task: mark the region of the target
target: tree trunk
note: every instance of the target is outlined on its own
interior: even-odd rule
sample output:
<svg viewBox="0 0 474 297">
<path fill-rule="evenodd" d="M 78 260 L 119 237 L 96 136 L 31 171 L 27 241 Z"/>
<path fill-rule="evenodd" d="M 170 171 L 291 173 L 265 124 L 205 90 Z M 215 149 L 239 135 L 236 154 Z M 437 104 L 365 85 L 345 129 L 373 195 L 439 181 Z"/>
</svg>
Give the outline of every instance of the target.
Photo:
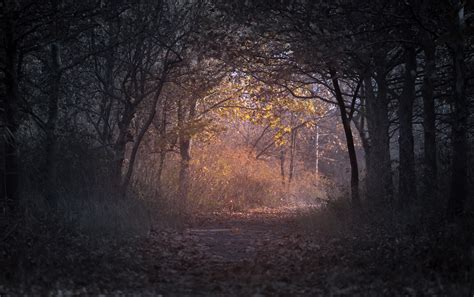
<svg viewBox="0 0 474 297">
<path fill-rule="evenodd" d="M 283 149 L 281 149 L 280 152 L 280 174 L 282 182 L 282 185 L 285 185 L 286 182 L 285 177 L 285 167 L 286 151 Z"/>
<path fill-rule="evenodd" d="M 102 127 L 99 126 L 100 132 L 100 140 L 107 149 L 107 155 L 111 164 L 108 167 L 108 175 L 110 182 L 111 189 L 118 190 L 121 183 L 121 172 L 124 155 L 119 152 L 125 151 L 125 147 L 121 143 L 125 141 L 125 135 L 123 131 L 122 125 L 119 121 L 119 136 L 114 140 L 114 121 L 113 117 L 115 108 L 119 109 L 120 103 L 116 98 L 114 71 L 116 64 L 115 49 L 111 48 L 116 42 L 117 30 L 114 22 L 110 22 L 110 28 L 111 32 L 108 36 L 108 47 L 110 47 L 104 54 L 105 63 L 103 69 L 100 65 L 99 57 L 95 57 L 95 76 L 101 77 L 103 71 L 103 79 L 100 79 L 102 90 L 100 106 L 100 118 L 99 123 L 102 122 Z M 90 43 L 95 44 L 94 39 Z M 91 39 L 95 38 L 93 33 Z M 117 119 L 120 121 L 123 119 Z"/>
<path fill-rule="evenodd" d="M 360 106 L 360 110 L 357 117 L 352 117 L 352 121 L 358 131 L 362 146 L 364 151 L 365 157 L 365 168 L 366 172 L 365 181 L 365 190 L 369 189 L 369 183 L 370 179 L 368 175 L 374 171 L 368 168 L 372 168 L 370 152 L 370 147 L 369 138 L 367 134 L 366 127 L 366 100 L 365 91 L 363 87 L 361 91 Z"/>
<path fill-rule="evenodd" d="M 166 150 L 162 150 L 160 151 L 160 155 L 159 162 L 157 171 L 156 190 L 158 194 L 158 197 L 161 197 L 163 193 L 162 192 L 162 175 L 166 158 L 167 153 Z"/>
<path fill-rule="evenodd" d="M 125 152 L 127 141 L 125 140 L 123 141 L 117 142 L 114 146 L 114 154 L 111 167 L 111 185 L 112 189 L 118 191 L 116 192 L 121 192 L 122 188 L 121 189 L 122 181 L 122 170 L 125 159 Z"/>
<path fill-rule="evenodd" d="M 399 106 L 398 110 L 399 122 L 399 193 L 398 202 L 400 208 L 404 208 L 410 205 L 414 199 L 416 201 L 416 182 L 415 161 L 414 150 L 413 127 L 412 119 L 413 115 L 413 106 L 416 94 L 415 86 L 416 72 L 416 50 L 412 47 L 406 48 L 406 56 L 404 80 L 404 84 L 401 96 L 399 98 Z"/>
<path fill-rule="evenodd" d="M 114 158 L 112 164 L 112 172 L 111 176 L 113 189 L 115 189 L 121 192 L 122 188 L 122 172 L 125 156 L 126 146 L 128 142 L 133 141 L 133 138 L 128 130 L 131 122 L 133 118 L 134 114 L 133 106 L 130 105 L 130 103 L 126 103 L 126 107 L 118 125 L 119 133 L 114 145 Z"/>
<path fill-rule="evenodd" d="M 467 160 L 468 144 L 467 138 L 468 134 L 469 103 L 466 97 L 466 78 L 465 55 L 463 32 L 464 26 L 463 6 L 459 3 L 460 7 L 457 16 L 456 32 L 453 33 L 456 37 L 453 47 L 453 53 L 454 85 L 453 87 L 454 93 L 452 128 L 452 167 L 451 190 L 448 206 L 450 217 L 453 218 L 461 214 L 464 210 L 464 205 L 467 198 L 467 182 L 468 164 Z"/>
<path fill-rule="evenodd" d="M 376 78 L 378 86 L 377 96 L 375 96 L 372 84 L 372 79 L 369 75 L 364 78 L 364 83 L 366 99 L 367 123 L 370 143 L 369 152 L 365 157 L 369 158 L 367 170 L 367 198 L 373 207 L 381 207 L 387 202 L 391 203 L 393 195 L 393 185 L 391 171 L 391 165 L 389 141 L 389 137 L 388 132 L 389 128 L 388 107 L 385 78 L 384 74 L 379 74 Z"/>
<path fill-rule="evenodd" d="M 320 148 L 320 141 L 319 143 L 320 135 L 320 128 L 318 124 L 316 127 L 315 146 L 315 152 L 316 150 L 315 159 L 315 172 L 318 179 L 319 182 L 319 174 Z"/>
<path fill-rule="evenodd" d="M 424 198 L 428 201 L 436 201 L 435 196 L 437 192 L 437 156 L 436 133 L 436 123 L 434 95 L 434 77 L 436 69 L 435 58 L 435 44 L 431 39 L 424 42 L 423 48 L 425 56 L 425 62 L 422 94 L 423 100 L 423 112 L 424 142 Z"/>
<path fill-rule="evenodd" d="M 18 75 L 17 70 L 19 69 L 17 52 L 18 50 L 15 40 L 14 28 L 11 20 L 6 16 L 4 21 L 5 61 L 4 75 L 5 97 L 2 104 L 3 111 L 2 120 L 4 125 L 3 130 L 4 135 L 2 135 L 5 156 L 4 155 L 1 185 L 2 200 L 5 201 L 7 212 L 14 215 L 17 212 L 19 204 L 19 193 L 18 150 L 16 140 L 16 133 L 18 129 L 18 104 L 19 99 L 18 80 Z"/>
<path fill-rule="evenodd" d="M 108 145 L 112 143 L 113 135 L 113 129 L 111 129 L 110 119 L 112 111 L 114 98 L 114 75 L 115 59 L 114 52 L 115 51 L 111 50 L 106 53 L 105 61 L 104 78 L 102 100 L 100 108 L 100 112 L 103 124 L 102 129 L 100 134 L 101 140 L 104 144 Z M 115 40 L 111 40 L 110 44 L 114 44 Z"/>
<path fill-rule="evenodd" d="M 381 170 L 377 167 L 382 165 L 377 163 L 375 158 L 373 145 L 376 144 L 375 134 L 376 124 L 376 118 L 374 114 L 374 103 L 376 99 L 372 85 L 372 79 L 369 75 L 364 78 L 364 91 L 366 98 L 365 103 L 366 103 L 365 107 L 366 112 L 367 126 L 369 136 L 366 138 L 366 142 L 364 146 L 365 149 L 366 165 L 367 174 L 366 179 L 366 197 L 369 203 L 373 206 L 380 203 L 376 201 L 380 201 L 385 194 L 385 191 L 383 185 L 383 176 L 379 174 Z"/>
<path fill-rule="evenodd" d="M 354 208 L 360 208 L 359 185 L 359 178 L 357 158 L 354 143 L 350 122 L 347 115 L 344 99 L 342 95 L 336 75 L 335 71 L 331 69 L 330 72 L 333 85 L 335 92 L 337 103 L 339 107 L 342 122 L 345 134 L 348 152 L 350 161 L 351 169 L 351 201 Z"/>
<path fill-rule="evenodd" d="M 160 140 L 159 148 L 160 150 L 159 163 L 157 171 L 156 189 L 157 189 L 158 196 L 162 196 L 162 175 L 165 163 L 167 152 L 168 143 L 167 142 L 167 116 L 168 100 L 164 100 L 162 112 L 162 117 L 159 121 L 159 142 Z"/>
<path fill-rule="evenodd" d="M 190 154 L 191 142 L 191 138 L 184 136 L 180 138 L 179 144 L 180 158 L 179 184 L 178 187 L 178 205 L 185 214 L 187 208 L 189 187 L 190 175 L 189 171 L 191 158 Z"/>
<path fill-rule="evenodd" d="M 52 43 L 50 53 L 51 57 L 50 64 L 51 77 L 49 82 L 50 84 L 49 88 L 50 92 L 48 104 L 48 116 L 46 124 L 45 160 L 46 182 L 45 197 L 47 202 L 52 209 L 56 209 L 58 196 L 56 191 L 57 187 L 57 156 L 58 144 L 56 131 L 58 118 L 58 106 L 60 95 L 60 82 L 61 78 L 60 59 L 60 45 L 57 43 Z"/>
<path fill-rule="evenodd" d="M 179 181 L 178 190 L 178 198 L 179 200 L 178 205 L 182 212 L 186 213 L 187 209 L 188 200 L 188 196 L 190 181 L 190 166 L 191 156 L 190 152 L 191 148 L 191 134 L 187 130 L 186 123 L 194 119 L 197 99 L 193 98 L 189 104 L 189 110 L 188 117 L 186 117 L 186 111 L 183 105 L 181 99 L 178 103 L 178 124 L 179 136 L 178 143 L 179 141 L 180 161 Z"/>
<path fill-rule="evenodd" d="M 46 175 L 45 180 L 45 198 L 50 207 L 54 210 L 56 209 L 58 197 L 57 196 L 57 155 L 58 145 L 56 129 L 57 128 L 58 114 L 59 109 L 58 105 L 60 97 L 60 88 L 62 72 L 61 67 L 61 47 L 59 42 L 61 29 L 62 30 L 59 18 L 60 1 L 56 0 L 52 0 L 51 5 L 55 20 L 51 25 L 50 33 L 56 40 L 50 45 L 49 74 L 49 86 L 48 115 L 45 130 L 46 137 L 45 142 L 45 171 Z"/>
<path fill-rule="evenodd" d="M 290 190 L 291 184 L 293 180 L 294 174 L 295 161 L 296 145 L 297 133 L 297 129 L 292 129 L 291 133 L 290 146 L 290 159 L 288 177 L 288 190 Z"/>
<path fill-rule="evenodd" d="M 134 142 L 127 169 L 124 179 L 122 183 L 122 191 L 126 192 L 129 186 L 130 181 L 133 173 L 134 167 L 135 162 L 140 145 L 145 135 L 153 121 L 155 117 L 158 103 L 161 94 L 162 88 L 164 84 L 165 76 L 163 76 L 159 83 L 154 95 L 152 103 L 150 107 L 150 112 L 144 124 L 136 138 L 135 142 Z"/>
</svg>

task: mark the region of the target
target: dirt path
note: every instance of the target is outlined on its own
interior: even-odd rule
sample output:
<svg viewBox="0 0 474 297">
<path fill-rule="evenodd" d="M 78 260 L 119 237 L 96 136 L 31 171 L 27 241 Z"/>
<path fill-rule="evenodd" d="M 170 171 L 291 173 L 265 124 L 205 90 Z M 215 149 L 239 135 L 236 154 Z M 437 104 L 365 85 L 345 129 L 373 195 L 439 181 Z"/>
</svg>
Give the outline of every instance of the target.
<svg viewBox="0 0 474 297">
<path fill-rule="evenodd" d="M 162 229 L 153 231 L 149 236 L 119 241 L 105 239 L 93 245 L 86 236 L 67 237 L 53 245 L 48 241 L 42 249 L 32 249 L 23 264 L 27 269 L 20 276 L 25 283 L 22 288 L 0 284 L 0 296 L 216 296 L 433 296 L 464 296 L 468 287 L 453 280 L 453 275 L 427 266 L 426 256 L 421 254 L 419 247 L 430 239 L 423 239 L 415 245 L 412 238 L 395 237 L 383 232 L 370 231 L 336 234 L 332 231 L 302 234 L 302 222 L 296 210 L 283 209 L 212 215 L 196 219 L 183 230 Z M 319 227 L 311 225 L 311 230 Z"/>
<path fill-rule="evenodd" d="M 255 296 L 296 295 L 305 293 L 305 288 L 299 288 L 291 283 L 292 276 L 284 273 L 278 277 L 274 272 L 283 272 L 287 269 L 278 265 L 279 256 L 278 249 L 283 247 L 286 241 L 295 235 L 295 212 L 286 210 L 245 212 L 202 218 L 185 230 L 183 234 L 184 238 L 193 245 L 195 254 L 189 258 L 189 265 L 181 265 L 176 267 L 179 277 L 175 279 L 179 285 L 173 283 L 163 295 L 178 296 Z"/>
<path fill-rule="evenodd" d="M 184 249 L 175 253 L 170 257 L 176 260 L 176 255 L 181 259 L 173 269 L 177 272 L 166 286 L 159 288 L 164 296 L 345 296 L 461 296 L 466 289 L 433 270 L 425 270 L 417 261 L 419 254 L 408 239 L 395 238 L 385 233 L 367 232 L 339 234 L 317 232 L 311 235 L 303 233 L 298 211 L 286 209 L 280 210 L 221 215 L 203 218 L 192 225 L 182 233 L 183 239 L 186 243 Z"/>
<path fill-rule="evenodd" d="M 288 211 L 284 212 L 280 210 L 271 212 L 267 211 L 255 211 L 247 213 L 239 213 L 229 214 L 224 218 L 220 216 L 212 218 L 207 218 L 195 224 L 190 228 L 186 229 L 185 233 L 193 235 L 200 244 L 204 245 L 208 256 L 214 258 L 229 262 L 236 262 L 245 260 L 254 261 L 257 256 L 257 250 L 267 243 L 277 241 L 286 238 L 295 232 L 294 226 L 294 213 Z"/>
<path fill-rule="evenodd" d="M 257 211 L 245 213 L 218 214 L 197 218 L 183 230 L 163 229 L 155 230 L 146 237 L 117 241 L 105 238 L 98 241 L 83 235 L 66 237 L 60 241 L 47 241 L 39 248 L 35 247 L 39 244 L 31 245 L 23 265 L 28 268 L 19 275 L 23 283 L 21 287 L 0 284 L 0 296 L 36 296 L 40 295 L 65 296 L 167 296 L 292 296 L 309 294 L 308 286 L 294 280 L 304 280 L 294 267 L 302 268 L 301 247 L 295 248 L 293 244 L 298 242 L 295 226 L 295 212 L 286 209 Z"/>
</svg>

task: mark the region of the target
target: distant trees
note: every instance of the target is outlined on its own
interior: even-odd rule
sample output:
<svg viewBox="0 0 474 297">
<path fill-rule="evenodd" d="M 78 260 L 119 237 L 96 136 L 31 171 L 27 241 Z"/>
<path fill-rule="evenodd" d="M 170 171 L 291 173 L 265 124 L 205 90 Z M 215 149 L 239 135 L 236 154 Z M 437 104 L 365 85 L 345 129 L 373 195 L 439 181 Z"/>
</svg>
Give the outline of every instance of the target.
<svg viewBox="0 0 474 297">
<path fill-rule="evenodd" d="M 52 0 L 42 4 L 31 1 L 2 1 L 1 27 L 2 41 L 1 66 L 2 118 L 2 174 L 2 201 L 8 198 L 12 209 L 18 204 L 19 182 L 19 155 L 23 149 L 17 144 L 28 142 L 44 153 L 38 163 L 42 178 L 37 186 L 52 207 L 56 204 L 64 177 L 60 180 L 59 175 L 67 169 L 65 149 L 71 149 L 73 139 L 83 139 L 94 153 L 100 151 L 101 161 L 109 160 L 104 164 L 107 178 L 118 192 L 125 193 L 132 177 L 134 165 L 142 140 L 154 121 L 166 84 L 173 79 L 173 75 L 181 75 L 179 67 L 185 66 L 183 62 L 196 49 L 199 34 L 203 34 L 198 28 L 209 11 L 206 1 L 185 1 L 178 3 L 171 1 L 142 1 L 138 3 L 131 1 L 116 3 L 73 2 L 65 0 Z M 27 131 L 38 130 L 28 136 Z"/>
<path fill-rule="evenodd" d="M 399 195 L 398 199 L 400 207 L 404 207 L 417 197 L 416 183 L 415 160 L 413 129 L 413 107 L 416 97 L 416 89 L 415 84 L 417 63 L 416 58 L 416 53 L 414 47 L 408 47 L 404 48 L 405 66 L 403 77 L 403 86 L 398 101 L 399 135 Z"/>
<path fill-rule="evenodd" d="M 378 3 L 342 1 L 313 3 L 309 1 L 282 1 L 275 3 L 257 2 L 242 4 L 235 2 L 221 3 L 222 9 L 229 11 L 237 23 L 250 23 L 249 29 L 260 33 L 260 38 L 245 38 L 255 43 L 263 43 L 268 52 L 264 63 L 261 52 L 257 55 L 248 54 L 249 64 L 257 62 L 266 65 L 254 71 L 260 77 L 263 72 L 270 83 L 288 85 L 288 92 L 293 92 L 302 85 L 318 85 L 330 89 L 340 108 L 342 121 L 347 108 L 353 116 L 348 117 L 358 129 L 365 152 L 367 201 L 372 207 L 389 208 L 398 204 L 402 210 L 420 204 L 429 208 L 433 204 L 421 202 L 436 200 L 446 181 L 438 176 L 439 168 L 437 147 L 440 141 L 451 143 L 452 163 L 448 166 L 451 173 L 450 194 L 443 190 L 450 214 L 459 214 L 463 212 L 468 191 L 466 185 L 467 178 L 468 152 L 473 149 L 468 144 L 469 117 L 471 119 L 472 98 L 467 70 L 472 68 L 472 36 L 473 20 L 471 16 L 473 5 L 460 1 L 444 1 L 434 4 L 428 1 L 406 1 L 402 3 L 383 1 Z M 453 107 L 449 121 L 452 131 L 443 131 L 450 139 L 437 137 L 437 131 L 446 118 L 437 115 L 449 106 Z M 355 90 L 358 81 L 362 82 L 358 94 L 337 87 L 337 78 L 344 79 L 350 89 Z M 297 97 L 301 99 L 318 98 L 315 92 Z M 423 140 L 414 138 L 422 128 Z M 352 130 L 347 135 L 349 153 Z M 417 147 L 422 147 L 421 159 Z M 297 77 L 298 84 L 290 84 Z M 393 142 L 394 137 L 398 138 L 397 145 Z M 353 181 L 353 194 L 357 191 Z M 399 181 L 395 188 L 394 177 Z M 417 170 L 422 165 L 423 171 Z"/>
<path fill-rule="evenodd" d="M 457 0 L 432 3 L 428 1 L 380 2 L 324 1 L 316 4 L 311 1 L 220 1 L 216 0 L 95 2 L 91 1 L 50 0 L 40 4 L 36 1 L 2 1 L 0 17 L 0 94 L 2 98 L 0 116 L 2 130 L 1 193 L 4 208 L 11 212 L 18 207 L 22 181 L 28 181 L 54 208 L 65 189 L 77 182 L 106 184 L 121 197 L 130 190 L 136 165 L 144 144 L 151 143 L 160 156 L 157 187 L 161 192 L 161 175 L 168 152 L 177 152 L 181 161 L 178 195 L 185 202 L 193 136 L 207 128 L 209 111 L 232 107 L 225 89 L 218 90 L 229 77 L 248 77 L 258 88 L 246 94 L 260 110 L 261 119 L 253 113 L 240 113 L 263 123 L 264 130 L 254 146 L 263 155 L 271 149 L 277 153 L 283 169 L 281 175 L 291 179 L 295 161 L 294 154 L 298 141 L 304 138 L 299 122 L 288 120 L 293 115 L 305 122 L 315 122 L 314 101 L 337 106 L 344 132 L 351 173 L 352 204 L 357 207 L 361 196 L 371 208 L 391 208 L 410 209 L 417 205 L 426 206 L 447 196 L 445 205 L 453 219 L 463 213 L 470 193 L 469 178 L 472 124 L 473 23 L 472 4 Z M 365 166 L 361 166 L 357 148 L 359 141 L 364 149 Z M 359 177 L 364 176 L 366 193 L 360 196 Z M 446 164 L 440 163 L 440 156 L 450 161 Z M 449 172 L 449 181 L 439 172 Z M 272 141 L 261 141 L 272 133 Z M 287 141 L 288 148 L 278 146 Z M 34 171 L 40 178 L 32 177 Z"/>
<path fill-rule="evenodd" d="M 472 96 L 468 99 L 467 88 L 467 84 L 468 80 L 466 70 L 466 64 L 472 63 L 472 59 L 467 60 L 466 49 L 467 45 L 472 43 L 472 33 L 469 40 L 466 36 L 467 26 L 466 11 L 473 8 L 461 1 L 453 1 L 448 9 L 449 14 L 447 16 L 448 30 L 445 34 L 451 35 L 452 40 L 447 44 L 451 52 L 453 77 L 452 90 L 452 106 L 453 110 L 452 121 L 452 166 L 451 189 L 449 204 L 449 211 L 451 216 L 456 216 L 462 213 L 468 196 L 467 182 L 468 178 L 468 157 L 468 120 L 471 115 L 471 107 L 468 101 L 473 99 Z M 470 27 L 471 33 L 473 29 L 472 12 L 471 14 Z"/>
<path fill-rule="evenodd" d="M 23 89 L 27 70 L 26 62 L 29 56 L 43 46 L 50 42 L 48 21 L 44 19 L 48 14 L 48 10 L 34 1 L 2 1 L 1 5 L 0 22 L 1 45 L 0 52 L 0 76 L 1 80 L 0 93 L 2 98 L 1 117 L 2 132 L 1 136 L 2 154 L 0 179 L 1 199 L 4 203 L 3 208 L 8 213 L 12 214 L 18 209 L 20 189 L 19 146 L 18 134 L 26 112 L 31 111 L 26 103 L 27 92 Z"/>
<path fill-rule="evenodd" d="M 3 206 L 12 212 L 17 206 L 19 186 L 18 158 L 16 135 L 19 124 L 19 105 L 20 103 L 18 69 L 21 68 L 21 60 L 19 52 L 23 52 L 21 40 L 17 36 L 22 34 L 16 31 L 15 20 L 22 12 L 14 3 L 7 2 L 2 5 L 2 13 L 1 18 L 2 24 L 2 43 L 1 54 L 2 86 L 1 90 L 2 100 L 2 106 L 0 111 L 2 116 L 1 120 L 2 128 L 2 157 L 1 188 Z"/>
<path fill-rule="evenodd" d="M 122 12 L 113 12 L 118 16 L 111 19 L 107 17 L 99 20 L 104 25 L 97 28 L 97 36 L 90 37 L 88 41 L 90 47 L 97 49 L 101 54 L 93 56 L 83 71 L 93 74 L 90 80 L 97 89 L 91 89 L 92 93 L 87 94 L 92 109 L 88 111 L 88 117 L 93 120 L 101 144 L 111 152 L 111 177 L 117 187 L 126 191 L 130 181 L 139 147 L 156 114 L 156 109 L 162 97 L 162 92 L 171 72 L 182 62 L 188 44 L 194 20 L 191 16 L 194 6 L 190 4 L 180 6 L 170 2 L 151 3 L 146 1 L 138 5 L 134 5 Z M 123 164 L 127 154 L 127 143 L 132 145 L 127 165 Z M 134 125 L 137 132 L 136 136 L 131 130 Z M 190 19 L 183 19 L 187 13 Z"/>
<path fill-rule="evenodd" d="M 190 177 L 191 148 L 193 139 L 198 133 L 203 131 L 207 124 L 203 119 L 203 112 L 209 112 L 208 108 L 203 110 L 199 107 L 213 90 L 213 88 L 221 82 L 223 73 L 224 65 L 214 60 L 202 61 L 200 56 L 194 56 L 195 62 L 194 67 L 192 64 L 185 68 L 181 69 L 181 76 L 175 82 L 177 101 L 176 117 L 177 121 L 177 143 L 180 159 L 178 194 L 179 204 L 183 210 L 186 210 L 188 202 L 189 181 Z M 210 108 L 218 107 L 218 104 Z"/>
</svg>

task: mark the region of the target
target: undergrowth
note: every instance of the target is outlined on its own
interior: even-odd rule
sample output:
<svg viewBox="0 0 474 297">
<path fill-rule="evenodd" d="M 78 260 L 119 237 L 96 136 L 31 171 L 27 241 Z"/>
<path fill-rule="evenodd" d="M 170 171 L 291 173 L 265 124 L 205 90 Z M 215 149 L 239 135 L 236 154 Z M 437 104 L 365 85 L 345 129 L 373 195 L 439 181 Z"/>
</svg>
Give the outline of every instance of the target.
<svg viewBox="0 0 474 297">
<path fill-rule="evenodd" d="M 328 199 L 327 190 L 331 187 L 336 188 L 326 179 L 321 178 L 313 173 L 302 170 L 295 171 L 295 176 L 290 185 L 286 176 L 283 181 L 280 171 L 279 164 L 274 160 L 257 160 L 251 151 L 242 147 L 231 147 L 223 143 L 217 143 L 193 146 L 190 170 L 190 182 L 187 207 L 190 213 L 220 211 L 243 211 L 258 207 L 277 207 L 295 205 L 317 204 Z M 137 166 L 138 181 L 141 185 L 140 189 L 153 189 L 153 185 L 157 180 L 161 180 L 161 199 L 171 205 L 176 196 L 179 179 L 179 156 L 170 153 L 166 160 L 162 176 L 158 178 L 157 167 L 148 164 L 156 164 L 157 160 L 153 156 L 141 160 Z"/>
<path fill-rule="evenodd" d="M 441 290 L 457 296 L 463 296 L 474 289 L 474 214 L 468 212 L 459 220 L 451 222 L 446 218 L 444 210 L 439 209 L 436 215 L 423 213 L 423 209 L 414 211 L 364 209 L 357 211 L 351 209 L 348 196 L 331 201 L 321 207 L 303 211 L 299 217 L 299 225 L 306 234 L 328 244 L 332 250 L 342 248 L 348 252 L 345 256 L 350 266 L 360 267 L 361 263 L 372 263 L 364 269 L 370 274 L 379 275 L 388 280 L 409 278 L 413 281 L 419 279 L 434 282 L 428 286 L 441 286 Z M 427 285 L 419 283 L 420 287 Z M 451 287 L 442 288 L 447 285 Z"/>
</svg>

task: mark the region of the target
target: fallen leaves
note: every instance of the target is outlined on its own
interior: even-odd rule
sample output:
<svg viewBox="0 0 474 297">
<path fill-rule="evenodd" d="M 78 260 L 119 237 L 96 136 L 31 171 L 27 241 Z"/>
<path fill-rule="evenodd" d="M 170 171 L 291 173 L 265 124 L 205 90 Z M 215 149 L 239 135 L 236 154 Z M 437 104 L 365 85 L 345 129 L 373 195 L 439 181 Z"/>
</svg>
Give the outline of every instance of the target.
<svg viewBox="0 0 474 297">
<path fill-rule="evenodd" d="M 453 281 L 440 272 L 430 269 L 433 257 L 439 255 L 428 242 L 433 239 L 421 237 L 415 240 L 404 234 L 390 235 L 373 228 L 361 228 L 362 231 L 335 235 L 321 230 L 313 235 L 302 233 L 295 222 L 295 212 L 260 211 L 219 215 L 201 220 L 183 231 L 170 229 L 154 230 L 148 236 L 117 240 L 111 238 L 93 239 L 81 234 L 62 234 L 56 242 L 51 237 L 40 245 L 41 236 L 32 236 L 25 250 L 25 264 L 29 269 L 28 286 L 0 286 L 0 295 L 36 295 L 73 296 L 81 295 L 148 296 L 364 296 L 397 295 L 404 296 L 437 295 L 442 296 L 454 292 L 466 292 L 462 284 Z"/>
</svg>

